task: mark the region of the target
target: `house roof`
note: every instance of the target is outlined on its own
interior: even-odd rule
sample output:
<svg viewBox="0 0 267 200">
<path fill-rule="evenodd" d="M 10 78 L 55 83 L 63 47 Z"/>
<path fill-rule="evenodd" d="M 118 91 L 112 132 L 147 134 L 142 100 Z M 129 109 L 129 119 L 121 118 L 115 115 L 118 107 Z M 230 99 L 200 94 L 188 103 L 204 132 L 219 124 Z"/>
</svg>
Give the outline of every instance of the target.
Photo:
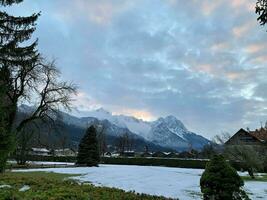
<svg viewBox="0 0 267 200">
<path fill-rule="evenodd" d="M 231 138 L 240 133 L 240 132 L 244 132 L 249 135 L 251 136 L 260 142 L 267 142 L 267 129 L 263 128 L 259 129 L 257 129 L 254 131 L 247 131 L 242 128 L 239 131 L 231 137 L 225 144 L 228 144 L 230 142 Z"/>
<path fill-rule="evenodd" d="M 259 128 L 261 129 L 257 129 L 254 131 L 250 131 L 250 134 L 257 138 L 258 139 L 262 141 L 267 141 L 267 129 L 263 128 Z"/>
</svg>

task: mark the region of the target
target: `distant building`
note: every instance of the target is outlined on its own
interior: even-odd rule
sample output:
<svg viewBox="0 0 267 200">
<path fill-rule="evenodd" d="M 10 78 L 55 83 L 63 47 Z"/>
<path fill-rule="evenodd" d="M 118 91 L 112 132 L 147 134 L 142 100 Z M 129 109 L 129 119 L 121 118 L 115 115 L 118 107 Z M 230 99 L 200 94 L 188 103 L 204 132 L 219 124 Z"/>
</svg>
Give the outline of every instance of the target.
<svg viewBox="0 0 267 200">
<path fill-rule="evenodd" d="M 159 151 L 155 152 L 152 154 L 152 157 L 161 157 L 159 158 L 164 157 L 165 157 L 168 155 L 164 152 Z"/>
<path fill-rule="evenodd" d="M 111 157 L 119 157 L 121 154 L 117 152 L 113 152 L 112 154 L 111 152 Z"/>
<path fill-rule="evenodd" d="M 259 128 L 261 129 L 257 129 L 254 131 L 247 131 L 243 129 L 241 129 L 236 133 L 226 142 L 225 141 L 225 145 L 256 145 L 254 146 L 265 145 L 267 142 L 267 129 L 265 128 Z"/>
<path fill-rule="evenodd" d="M 77 154 L 75 150 L 68 148 L 64 149 L 58 149 L 54 150 L 54 155 L 56 156 L 60 156 L 58 157 L 63 156 L 70 156 L 74 157 L 78 155 Z"/>
<path fill-rule="evenodd" d="M 112 153 L 110 152 L 105 152 L 104 155 L 104 157 L 112 157 Z"/>
<path fill-rule="evenodd" d="M 196 155 L 191 152 L 187 151 L 182 151 L 184 152 L 179 153 L 178 157 L 181 158 L 194 158 L 195 156 Z"/>
<path fill-rule="evenodd" d="M 169 158 L 177 158 L 179 156 L 174 152 L 168 152 L 167 154 L 166 152 L 166 157 Z"/>
<path fill-rule="evenodd" d="M 144 152 L 143 154 L 142 152 L 140 156 L 143 157 L 152 157 L 152 153 L 148 152 Z"/>
<path fill-rule="evenodd" d="M 121 153 L 121 156 L 128 157 L 135 157 L 135 152 L 133 151 L 125 151 Z"/>
<path fill-rule="evenodd" d="M 48 149 L 44 148 L 31 148 L 31 149 L 29 153 L 31 155 L 45 156 L 49 156 L 50 155 L 50 151 Z"/>
</svg>

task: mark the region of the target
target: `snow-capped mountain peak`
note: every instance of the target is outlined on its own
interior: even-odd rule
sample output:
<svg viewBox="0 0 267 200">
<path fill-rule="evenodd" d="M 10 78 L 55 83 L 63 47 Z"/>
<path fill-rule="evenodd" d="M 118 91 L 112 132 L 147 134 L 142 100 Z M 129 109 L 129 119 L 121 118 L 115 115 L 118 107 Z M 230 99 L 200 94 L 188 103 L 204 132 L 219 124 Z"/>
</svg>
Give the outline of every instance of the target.
<svg viewBox="0 0 267 200">
<path fill-rule="evenodd" d="M 172 115 L 165 117 L 166 118 L 161 117 L 155 121 L 151 122 L 144 121 L 136 118 L 132 116 L 118 115 L 114 115 L 108 111 L 102 108 L 98 108 L 100 109 L 90 111 L 87 113 L 87 117 L 80 118 L 72 116 L 66 113 L 61 113 L 64 122 L 69 125 L 74 124 L 72 125 L 83 127 L 83 128 L 88 127 L 88 124 L 94 123 L 98 120 L 105 124 L 109 124 L 110 129 L 109 132 L 110 135 L 117 135 L 119 129 L 124 132 L 128 130 L 139 137 L 144 139 L 157 145 L 178 150 L 179 149 L 184 149 L 188 148 L 189 144 L 194 148 L 198 149 L 209 143 L 209 140 L 201 136 L 191 132 L 187 130 L 184 124 L 174 116 Z M 28 113 L 31 111 L 31 107 L 23 105 L 19 107 L 19 111 Z"/>
<path fill-rule="evenodd" d="M 168 125 L 168 127 L 174 129 L 179 128 L 185 131 L 187 131 L 187 129 L 183 123 L 174 116 L 170 115 L 166 117 L 165 116 L 164 120 Z"/>
<path fill-rule="evenodd" d="M 111 120 L 112 118 L 112 114 L 108 111 L 104 110 L 106 109 L 100 108 L 96 110 L 89 111 L 87 114 L 88 117 L 94 117 L 101 120 L 106 120 L 104 119 Z"/>
<path fill-rule="evenodd" d="M 97 109 L 96 108 L 95 112 L 104 114 L 109 115 L 111 115 L 111 113 L 103 108 L 101 107 Z"/>
<path fill-rule="evenodd" d="M 34 112 L 34 108 L 25 104 L 21 104 L 18 108 L 18 111 L 25 114 L 29 114 L 33 112 Z"/>
<path fill-rule="evenodd" d="M 149 141 L 153 142 L 158 145 L 169 147 L 176 149 L 181 148 L 186 148 L 192 143 L 197 147 L 202 146 L 209 141 L 204 138 L 189 131 L 182 122 L 172 115 L 167 116 L 163 118 L 162 116 L 155 121 L 151 122 L 144 121 L 136 118 L 132 116 L 118 115 L 113 115 L 109 112 L 101 108 L 95 111 L 91 111 L 89 114 L 89 117 L 94 117 L 101 120 L 105 119 L 109 121 L 117 126 L 122 128 L 126 128 L 132 132 L 144 138 Z M 194 140 L 193 142 L 190 141 Z"/>
</svg>

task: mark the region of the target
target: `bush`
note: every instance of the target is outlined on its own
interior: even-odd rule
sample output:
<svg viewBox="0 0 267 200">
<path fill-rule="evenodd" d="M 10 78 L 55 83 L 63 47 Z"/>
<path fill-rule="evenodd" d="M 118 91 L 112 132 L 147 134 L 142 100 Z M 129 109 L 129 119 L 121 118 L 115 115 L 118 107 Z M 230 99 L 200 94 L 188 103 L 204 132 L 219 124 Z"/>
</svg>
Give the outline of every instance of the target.
<svg viewBox="0 0 267 200">
<path fill-rule="evenodd" d="M 241 178 L 238 174 L 236 170 L 230 166 L 221 155 L 215 155 L 207 165 L 205 170 L 200 180 L 201 191 L 203 194 L 205 200 L 211 200 L 209 199 L 220 200 L 224 199 L 227 200 L 235 200 L 248 199 L 248 198 L 244 191 L 241 189 L 244 184 L 243 180 Z"/>
</svg>

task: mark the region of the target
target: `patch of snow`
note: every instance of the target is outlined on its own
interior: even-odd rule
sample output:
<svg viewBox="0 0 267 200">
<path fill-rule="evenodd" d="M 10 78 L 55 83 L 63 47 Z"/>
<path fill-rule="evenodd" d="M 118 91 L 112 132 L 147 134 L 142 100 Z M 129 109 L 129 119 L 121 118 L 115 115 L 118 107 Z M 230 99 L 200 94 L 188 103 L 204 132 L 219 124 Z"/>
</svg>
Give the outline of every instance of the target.
<svg viewBox="0 0 267 200">
<path fill-rule="evenodd" d="M 31 188 L 29 187 L 31 186 L 25 185 L 23 187 L 19 189 L 19 192 L 24 192 L 29 190 Z"/>
<path fill-rule="evenodd" d="M 28 163 L 32 164 L 41 165 L 69 165 L 67 166 L 75 165 L 75 163 L 69 162 L 50 162 L 36 161 L 29 161 Z"/>
<path fill-rule="evenodd" d="M 26 163 L 37 165 L 69 165 L 67 166 L 75 165 L 75 163 L 69 162 L 54 162 L 38 161 L 29 161 Z M 17 162 L 14 160 L 9 160 L 8 163 L 12 164 L 16 164 Z"/>
<path fill-rule="evenodd" d="M 13 164 L 18 163 L 14 160 L 8 160 L 7 163 Z"/>
<path fill-rule="evenodd" d="M 0 185 L 0 189 L 7 188 L 13 188 L 9 185 Z"/>
<path fill-rule="evenodd" d="M 168 197 L 173 198 L 178 198 L 183 200 L 200 199 L 200 195 L 199 182 L 199 178 L 203 170 L 198 170 L 175 168 L 160 167 L 142 166 L 133 166 L 111 165 L 100 165 L 100 167 L 96 167 L 66 168 L 40 169 L 22 170 L 25 171 L 45 171 L 58 173 L 77 174 L 84 174 L 78 177 L 74 177 L 74 179 L 83 182 L 90 182 L 97 186 L 101 186 L 114 187 L 122 189 L 126 191 L 135 191 L 139 193 L 144 193 L 148 194 Z"/>
<path fill-rule="evenodd" d="M 244 187 L 250 198 L 254 200 L 255 199 L 267 199 L 267 184 L 266 182 L 252 181 L 248 181 L 246 182 L 245 183 L 245 187 Z"/>
<path fill-rule="evenodd" d="M 50 151 L 48 149 L 44 148 L 32 148 L 32 151 L 42 152 L 45 153 L 49 153 Z"/>
</svg>

